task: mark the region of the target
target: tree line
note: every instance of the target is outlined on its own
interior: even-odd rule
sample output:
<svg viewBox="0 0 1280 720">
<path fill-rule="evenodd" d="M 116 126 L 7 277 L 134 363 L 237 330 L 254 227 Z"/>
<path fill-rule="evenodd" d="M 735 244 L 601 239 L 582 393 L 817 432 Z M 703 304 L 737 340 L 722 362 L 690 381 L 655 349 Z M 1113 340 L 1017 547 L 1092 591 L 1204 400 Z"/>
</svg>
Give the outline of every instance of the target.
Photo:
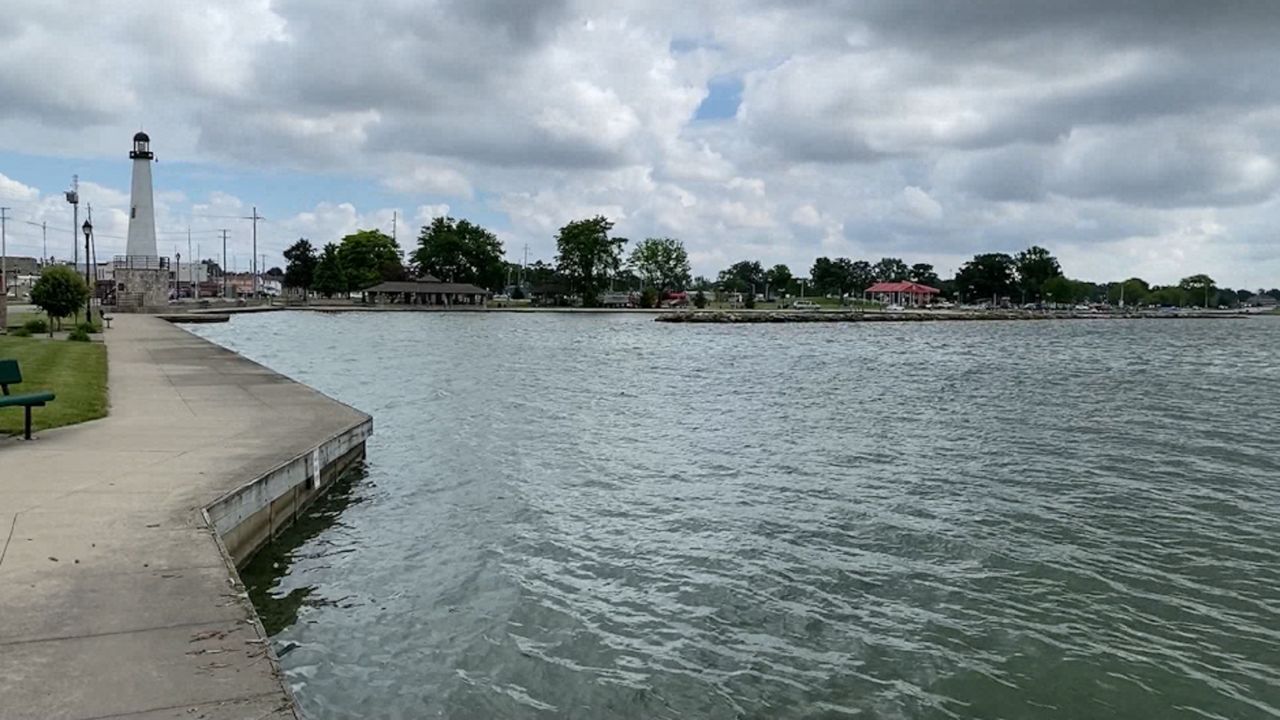
<svg viewBox="0 0 1280 720">
<path fill-rule="evenodd" d="M 504 244 L 493 232 L 469 220 L 441 216 L 421 228 L 414 251 L 405 257 L 395 240 L 379 230 L 360 230 L 318 250 L 306 239 L 300 239 L 285 251 L 284 286 L 327 296 L 363 290 L 381 282 L 429 275 L 447 282 L 472 284 L 495 292 L 508 287 L 518 296 L 531 291 L 547 296 L 580 298 L 584 307 L 599 305 L 603 293 L 614 287 L 642 291 L 642 304 L 653 305 L 666 293 L 685 290 L 744 294 L 750 298 L 808 294 L 858 298 L 877 282 L 911 281 L 940 289 L 942 297 L 962 303 L 1046 303 L 1123 302 L 1127 305 L 1236 305 L 1254 294 L 1220 287 L 1205 274 L 1190 275 L 1174 286 L 1157 286 L 1135 277 L 1120 282 L 1098 283 L 1068 278 L 1049 249 L 1035 245 L 1017 253 L 977 253 L 952 276 L 943 280 L 929 263 L 910 263 L 889 256 L 876 261 L 818 257 L 805 277 L 797 277 L 786 264 L 765 268 L 759 261 L 741 260 L 720 271 L 715 279 L 692 277 L 688 253 L 680 239 L 654 236 L 637 242 L 626 254 L 627 238 L 610 236 L 614 224 L 603 215 L 572 221 L 560 228 L 556 237 L 557 253 L 552 263 L 537 261 L 527 267 L 504 261 Z M 1266 292 L 1280 300 L 1280 289 Z M 512 283 L 517 274 L 525 282 Z"/>
</svg>

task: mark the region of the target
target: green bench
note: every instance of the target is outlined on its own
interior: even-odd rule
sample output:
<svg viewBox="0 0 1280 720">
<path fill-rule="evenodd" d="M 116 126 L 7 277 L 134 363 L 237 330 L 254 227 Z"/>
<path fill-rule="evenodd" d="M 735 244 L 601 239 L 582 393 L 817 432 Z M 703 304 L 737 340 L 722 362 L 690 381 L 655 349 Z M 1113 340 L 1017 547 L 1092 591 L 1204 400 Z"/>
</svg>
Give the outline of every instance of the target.
<svg viewBox="0 0 1280 720">
<path fill-rule="evenodd" d="M 32 407 L 41 406 L 54 400 L 55 396 L 53 392 L 39 392 L 22 395 L 10 395 L 10 385 L 16 385 L 23 381 L 17 360 L 0 360 L 0 408 L 9 407 L 24 407 L 25 419 L 24 439 L 31 440 L 32 413 Z"/>
</svg>

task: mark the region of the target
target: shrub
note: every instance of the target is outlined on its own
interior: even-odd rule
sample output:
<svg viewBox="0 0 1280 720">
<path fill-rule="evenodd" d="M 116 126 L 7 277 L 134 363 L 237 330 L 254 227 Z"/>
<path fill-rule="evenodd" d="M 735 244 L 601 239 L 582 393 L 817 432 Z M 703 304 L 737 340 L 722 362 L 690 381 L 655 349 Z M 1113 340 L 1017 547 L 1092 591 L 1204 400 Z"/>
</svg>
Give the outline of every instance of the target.
<svg viewBox="0 0 1280 720">
<path fill-rule="evenodd" d="M 653 308 L 658 306 L 658 295 L 657 290 L 651 287 L 647 287 L 642 290 L 639 303 L 641 308 Z"/>
<path fill-rule="evenodd" d="M 85 331 L 83 327 L 77 326 L 68 336 L 68 341 L 83 342 L 88 342 L 90 339 L 89 334 Z"/>
<path fill-rule="evenodd" d="M 524 290 L 521 286 L 517 285 L 510 294 L 511 299 L 516 300 L 522 300 L 526 299 L 526 295 Z"/>
<path fill-rule="evenodd" d="M 708 302 L 706 297 L 703 291 L 700 290 L 694 295 L 693 302 L 696 308 L 701 309 L 705 308 Z"/>
<path fill-rule="evenodd" d="M 31 337 L 33 333 L 24 325 L 24 326 L 11 331 L 8 335 L 15 337 Z"/>
<path fill-rule="evenodd" d="M 75 329 L 84 331 L 87 334 L 98 333 L 102 331 L 99 326 L 90 322 L 81 322 L 76 325 Z"/>
<path fill-rule="evenodd" d="M 32 318 L 23 323 L 22 329 L 26 331 L 28 335 L 48 333 L 48 325 L 45 319 L 41 318 Z"/>
<path fill-rule="evenodd" d="M 754 293 L 747 292 L 744 296 L 744 307 L 748 309 L 755 309 L 756 303 Z"/>
</svg>

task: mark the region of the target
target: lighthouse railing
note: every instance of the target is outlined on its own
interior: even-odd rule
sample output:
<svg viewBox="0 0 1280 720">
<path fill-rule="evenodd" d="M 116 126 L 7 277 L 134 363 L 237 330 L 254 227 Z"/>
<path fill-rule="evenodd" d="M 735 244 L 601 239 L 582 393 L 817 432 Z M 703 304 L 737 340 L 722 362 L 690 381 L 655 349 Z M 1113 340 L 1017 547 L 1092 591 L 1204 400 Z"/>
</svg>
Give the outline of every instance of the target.
<svg viewBox="0 0 1280 720">
<path fill-rule="evenodd" d="M 131 270 L 167 270 L 170 266 L 170 258 L 162 256 L 136 255 L 116 255 L 113 260 L 113 268 Z"/>
</svg>

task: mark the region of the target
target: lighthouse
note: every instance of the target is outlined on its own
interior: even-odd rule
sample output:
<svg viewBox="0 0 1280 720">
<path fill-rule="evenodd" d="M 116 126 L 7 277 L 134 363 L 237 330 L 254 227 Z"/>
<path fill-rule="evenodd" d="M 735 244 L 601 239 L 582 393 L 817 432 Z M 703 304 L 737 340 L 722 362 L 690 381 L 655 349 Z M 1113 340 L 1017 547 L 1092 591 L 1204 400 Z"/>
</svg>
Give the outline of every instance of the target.
<svg viewBox="0 0 1280 720">
<path fill-rule="evenodd" d="M 139 132 L 133 136 L 133 147 L 129 154 L 132 161 L 131 207 L 126 250 L 126 255 L 132 258 L 148 258 L 153 259 L 158 257 L 154 213 L 151 166 L 154 156 L 149 147 L 150 137 L 144 132 Z"/>
</svg>

